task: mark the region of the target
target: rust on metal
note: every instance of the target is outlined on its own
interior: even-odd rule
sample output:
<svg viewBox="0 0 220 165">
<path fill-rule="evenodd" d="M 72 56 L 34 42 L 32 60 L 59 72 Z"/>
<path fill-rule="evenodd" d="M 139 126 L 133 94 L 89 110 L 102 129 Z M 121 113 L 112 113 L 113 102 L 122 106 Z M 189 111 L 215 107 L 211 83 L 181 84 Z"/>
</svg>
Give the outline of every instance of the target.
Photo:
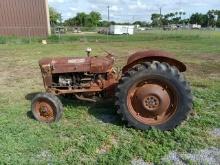
<svg viewBox="0 0 220 165">
<path fill-rule="evenodd" d="M 96 92 L 100 92 L 105 91 L 109 95 L 113 96 L 115 88 L 118 82 L 118 75 L 114 72 L 113 67 L 114 59 L 113 55 L 110 54 L 104 57 L 94 57 L 76 58 L 72 57 L 52 58 L 46 58 L 39 61 L 39 63 L 41 70 L 45 88 L 46 88 L 46 91 L 52 93 L 56 95 L 66 94 L 70 94 L 74 93 L 77 94 L 76 97 L 82 100 L 88 100 L 93 101 L 89 98 L 85 98 L 80 95 L 81 93 Z M 59 84 L 61 78 L 65 83 Z M 55 80 L 58 83 L 54 83 Z M 72 83 L 68 83 L 69 80 Z"/>
<path fill-rule="evenodd" d="M 165 62 L 171 65 L 176 67 L 182 72 L 186 71 L 186 65 L 183 63 L 171 57 L 172 55 L 170 53 L 159 51 L 152 50 L 150 51 L 144 51 L 135 53 L 128 58 L 127 65 L 122 69 L 123 73 L 124 73 L 134 66 L 134 65 L 138 64 L 142 62 L 151 61 L 149 62 L 154 61 Z"/>
<path fill-rule="evenodd" d="M 71 96 L 83 101 L 96 102 L 102 98 L 111 98 L 116 97 L 116 105 L 118 109 L 118 113 L 122 114 L 123 119 L 127 120 L 130 125 L 139 128 L 152 126 L 153 127 L 162 126 L 172 120 L 176 120 L 176 112 L 180 110 L 185 110 L 181 106 L 182 99 L 185 98 L 189 100 L 190 95 L 183 95 L 184 91 L 178 89 L 178 83 L 182 83 L 182 80 L 176 79 L 177 72 L 170 72 L 168 71 L 174 68 L 167 67 L 168 74 L 162 75 L 158 67 L 156 72 L 149 73 L 147 69 L 143 70 L 135 65 L 146 62 L 160 61 L 155 63 L 162 68 L 164 66 L 159 63 L 165 62 L 183 72 L 186 70 L 186 66 L 181 62 L 170 57 L 168 53 L 157 51 L 152 51 L 138 52 L 130 56 L 128 60 L 127 65 L 123 68 L 122 73 L 128 72 L 126 74 L 122 74 L 113 68 L 114 60 L 114 56 L 108 53 L 108 55 L 104 57 L 90 57 L 91 49 L 87 48 L 87 57 L 81 58 L 70 57 L 56 58 L 46 58 L 39 61 L 46 92 L 56 95 Z M 32 104 L 34 115 L 39 121 L 47 122 L 49 123 L 56 120 L 56 116 L 61 112 L 63 108 L 53 104 L 44 98 L 41 98 L 36 104 Z M 184 90 L 188 89 L 182 84 Z M 153 68 L 153 64 L 148 66 Z M 130 70 L 130 68 L 134 68 L 136 70 Z M 189 110 L 185 109 L 186 113 Z"/>
<path fill-rule="evenodd" d="M 51 58 L 45 58 L 39 61 L 39 63 L 41 70 L 44 84 L 46 91 L 55 95 L 74 94 L 78 99 L 85 100 L 94 101 L 91 97 L 97 95 L 101 95 L 114 96 L 116 87 L 120 78 L 119 73 L 116 73 L 113 68 L 114 60 L 114 55 L 109 54 L 104 57 L 91 57 L 77 58 L 73 57 Z M 163 110 L 157 108 L 162 106 L 166 109 L 169 102 L 169 97 L 165 90 L 158 86 L 152 85 L 146 85 L 139 90 L 135 90 L 135 95 L 143 95 L 144 98 L 136 100 L 142 100 L 142 103 L 137 106 L 142 105 L 142 108 L 147 109 L 147 111 L 158 112 Z M 136 64 L 147 60 L 150 61 L 157 60 L 162 62 L 166 62 L 177 67 L 180 71 L 184 71 L 186 69 L 184 64 L 174 59 L 170 58 L 168 53 L 157 51 L 149 51 L 145 52 L 138 52 L 134 54 L 129 57 L 127 65 L 123 69 L 123 73 Z M 155 89 L 153 95 L 145 96 L 142 91 L 153 91 L 149 88 Z M 92 93 L 94 95 L 86 97 L 84 93 Z"/>
<path fill-rule="evenodd" d="M 35 109 L 38 120 L 39 119 L 43 122 L 47 122 L 49 123 L 53 121 L 54 121 L 55 117 L 55 110 L 54 110 L 55 108 L 52 103 L 51 103 L 47 100 L 42 100 L 44 99 L 37 101 L 35 105 Z"/>
<path fill-rule="evenodd" d="M 128 109 L 134 118 L 143 123 L 152 125 L 156 125 L 161 124 L 165 122 L 170 119 L 175 112 L 176 110 L 176 105 L 173 105 L 176 103 L 177 97 L 172 91 L 168 84 L 153 79 L 149 79 L 147 80 L 143 80 L 140 82 L 138 82 L 132 86 L 130 90 L 128 91 L 127 102 Z"/>
<path fill-rule="evenodd" d="M 65 73 L 83 72 L 100 73 L 106 72 L 111 69 L 114 62 L 114 60 L 113 56 L 107 56 L 105 57 L 104 57 L 99 58 L 95 57 L 75 58 L 71 57 L 53 58 L 46 58 L 39 61 L 39 64 L 42 70 L 51 71 L 52 74 Z"/>
</svg>

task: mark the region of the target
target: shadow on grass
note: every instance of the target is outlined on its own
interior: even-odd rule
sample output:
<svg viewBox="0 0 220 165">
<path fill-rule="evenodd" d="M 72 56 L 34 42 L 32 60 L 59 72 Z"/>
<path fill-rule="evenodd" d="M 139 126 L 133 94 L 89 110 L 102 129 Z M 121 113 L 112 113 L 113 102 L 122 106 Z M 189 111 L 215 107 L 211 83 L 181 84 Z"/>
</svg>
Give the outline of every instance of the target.
<svg viewBox="0 0 220 165">
<path fill-rule="evenodd" d="M 36 92 L 28 94 L 25 96 L 25 98 L 26 100 L 31 101 L 36 95 L 40 93 L 41 92 Z"/>
<path fill-rule="evenodd" d="M 114 105 L 114 101 L 113 99 L 103 100 L 95 103 L 85 102 L 78 100 L 75 99 L 71 97 L 59 97 L 64 107 L 72 107 L 76 108 L 80 106 L 83 106 L 88 107 L 88 113 L 93 116 L 97 119 L 102 123 L 107 123 L 119 126 L 122 126 L 123 124 L 121 120 L 119 115 L 116 113 L 116 109 Z M 30 101 L 38 94 L 40 93 L 36 92 L 35 93 L 31 93 L 26 95 L 25 98 L 26 100 Z M 31 111 L 28 111 L 27 113 L 27 117 L 31 119 L 34 119 L 34 117 Z M 64 112 L 65 114 L 65 111 Z"/>
<path fill-rule="evenodd" d="M 35 120 L 36 120 L 34 117 L 32 112 L 30 111 L 29 110 L 26 114 L 28 118 Z"/>
<path fill-rule="evenodd" d="M 31 102 L 34 97 L 41 92 L 33 92 L 35 93 L 30 93 L 25 96 L 25 99 Z M 32 112 L 31 111 L 31 110 L 26 113 L 26 114 L 28 118 L 35 120 L 35 119 Z"/>
<path fill-rule="evenodd" d="M 85 102 L 71 98 L 63 98 L 62 96 L 61 100 L 65 108 L 65 106 L 67 106 L 76 108 L 80 106 L 83 106 L 88 107 L 88 113 L 93 116 L 97 119 L 102 123 L 107 123 L 119 126 L 122 126 L 123 124 L 121 120 L 119 115 L 116 113 L 116 109 L 114 105 L 114 100 L 112 99 L 104 100 L 94 103 L 89 102 Z"/>
</svg>

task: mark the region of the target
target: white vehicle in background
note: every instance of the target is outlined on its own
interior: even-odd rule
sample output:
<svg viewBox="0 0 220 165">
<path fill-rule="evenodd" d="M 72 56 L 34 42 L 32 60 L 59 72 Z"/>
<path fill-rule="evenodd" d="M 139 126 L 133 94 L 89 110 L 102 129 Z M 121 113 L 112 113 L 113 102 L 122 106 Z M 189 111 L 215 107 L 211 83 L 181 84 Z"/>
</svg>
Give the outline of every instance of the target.
<svg viewBox="0 0 220 165">
<path fill-rule="evenodd" d="M 109 33 L 113 35 L 122 35 L 124 34 L 129 35 L 133 35 L 134 33 L 134 27 L 136 26 L 132 25 L 111 25 L 109 29 Z"/>
<path fill-rule="evenodd" d="M 178 26 L 175 24 L 170 24 L 172 25 L 167 25 L 163 27 L 163 30 L 166 30 L 164 31 L 169 30 L 178 30 Z"/>
<path fill-rule="evenodd" d="M 138 23 L 136 26 L 135 24 L 135 29 L 139 31 L 145 31 L 147 29 L 145 27 L 141 27 Z"/>
<path fill-rule="evenodd" d="M 201 29 L 201 25 L 196 24 L 192 24 L 191 27 L 191 29 Z"/>
<path fill-rule="evenodd" d="M 73 33 L 81 33 L 81 31 L 79 27 L 74 27 L 73 29 Z"/>
</svg>

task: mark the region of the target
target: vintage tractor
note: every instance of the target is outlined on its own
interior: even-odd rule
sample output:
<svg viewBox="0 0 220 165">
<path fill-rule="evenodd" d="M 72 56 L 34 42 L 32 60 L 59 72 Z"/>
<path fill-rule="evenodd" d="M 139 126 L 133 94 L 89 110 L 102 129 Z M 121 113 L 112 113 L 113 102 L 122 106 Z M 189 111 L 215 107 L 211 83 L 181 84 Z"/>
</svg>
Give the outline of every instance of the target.
<svg viewBox="0 0 220 165">
<path fill-rule="evenodd" d="M 181 62 L 173 58 L 167 53 L 159 51 L 152 51 L 138 52 L 130 56 L 127 62 L 127 65 L 122 68 L 121 72 L 117 73 L 113 68 L 113 66 L 115 59 L 113 55 L 109 53 L 107 56 L 103 57 L 90 56 L 91 49 L 87 49 L 88 57 L 82 58 L 67 57 L 61 58 L 48 58 L 40 60 L 39 63 L 42 74 L 44 85 L 46 92 L 36 95 L 32 102 L 32 111 L 35 118 L 39 121 L 47 123 L 56 122 L 60 120 L 63 112 L 63 107 L 61 102 L 57 96 L 62 95 L 64 96 L 71 95 L 80 100 L 95 102 L 101 98 L 114 98 L 117 112 L 128 125 L 142 130 L 146 130 L 150 128 L 154 128 L 162 130 L 172 130 L 187 118 L 192 109 L 192 97 L 191 90 L 182 72 L 186 71 L 186 66 Z"/>
</svg>

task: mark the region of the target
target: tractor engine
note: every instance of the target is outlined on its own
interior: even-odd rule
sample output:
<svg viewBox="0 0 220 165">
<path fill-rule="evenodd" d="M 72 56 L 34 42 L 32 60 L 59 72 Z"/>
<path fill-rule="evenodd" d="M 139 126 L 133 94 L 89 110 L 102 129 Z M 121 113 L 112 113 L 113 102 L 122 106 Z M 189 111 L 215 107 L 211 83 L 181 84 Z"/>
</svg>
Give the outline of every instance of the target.
<svg viewBox="0 0 220 165">
<path fill-rule="evenodd" d="M 53 85 L 51 86 L 60 87 L 64 87 L 62 88 L 68 87 L 72 87 L 74 89 L 89 88 L 95 83 L 99 84 L 104 80 L 106 80 L 107 75 L 106 73 L 102 74 L 84 73 L 70 73 L 66 74 L 59 74 L 53 75 Z"/>
<path fill-rule="evenodd" d="M 103 57 L 90 57 L 88 53 L 88 57 L 79 58 L 75 57 L 50 58 L 46 58 L 39 61 L 39 63 L 42 73 L 44 84 L 46 91 L 52 93 L 56 95 L 63 95 L 72 94 L 76 96 L 84 96 L 87 98 L 91 96 L 98 95 L 105 93 L 109 96 L 114 94 L 114 89 L 117 85 L 119 76 L 113 69 L 114 57 L 113 55 L 109 54 Z"/>
<path fill-rule="evenodd" d="M 72 94 L 78 99 L 86 101 L 94 102 L 101 97 L 105 97 L 106 96 L 110 97 L 114 95 L 115 88 L 117 82 L 116 75 L 113 71 L 109 73 L 73 73 L 57 74 L 53 74 L 52 77 L 52 86 L 48 89 L 51 90 L 58 95 L 62 94 L 65 95 Z"/>
<path fill-rule="evenodd" d="M 67 76 L 61 75 L 60 74 L 59 79 L 58 86 L 72 86 L 73 84 L 73 78 L 71 76 L 65 75 Z"/>
</svg>

